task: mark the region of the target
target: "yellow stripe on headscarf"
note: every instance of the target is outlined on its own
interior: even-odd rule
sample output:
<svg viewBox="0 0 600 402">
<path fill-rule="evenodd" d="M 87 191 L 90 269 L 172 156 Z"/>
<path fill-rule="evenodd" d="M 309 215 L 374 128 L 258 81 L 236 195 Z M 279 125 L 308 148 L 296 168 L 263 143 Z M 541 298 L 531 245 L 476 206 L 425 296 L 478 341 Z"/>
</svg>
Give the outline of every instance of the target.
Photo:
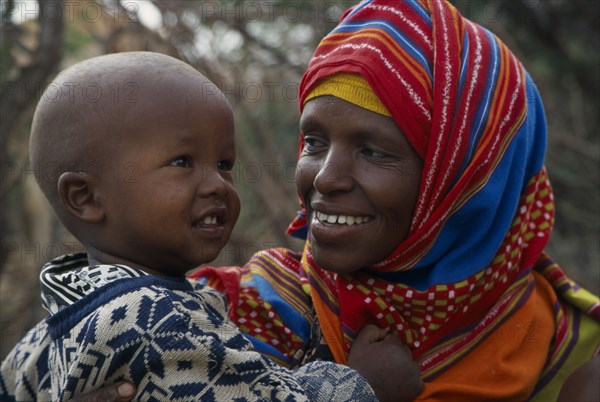
<svg viewBox="0 0 600 402">
<path fill-rule="evenodd" d="M 391 114 L 374 92 L 368 82 L 360 74 L 344 73 L 338 73 L 331 76 L 325 77 L 316 84 L 305 98 L 304 103 L 316 97 L 330 95 L 341 99 L 373 112 L 386 116 L 391 117 Z"/>
</svg>

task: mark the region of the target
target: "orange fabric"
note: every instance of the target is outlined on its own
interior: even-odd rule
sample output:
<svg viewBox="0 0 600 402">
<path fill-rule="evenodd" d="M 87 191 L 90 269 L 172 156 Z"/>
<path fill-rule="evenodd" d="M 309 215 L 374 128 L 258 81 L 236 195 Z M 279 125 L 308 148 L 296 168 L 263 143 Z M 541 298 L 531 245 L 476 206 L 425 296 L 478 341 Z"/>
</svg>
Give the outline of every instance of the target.
<svg viewBox="0 0 600 402">
<path fill-rule="evenodd" d="M 541 274 L 534 272 L 535 288 L 525 304 L 502 324 L 492 335 L 465 357 L 432 381 L 425 384 L 425 388 L 417 401 L 458 401 L 462 402 L 477 401 L 526 401 L 531 394 L 538 380 L 544 364 L 555 329 L 554 317 L 552 312 L 556 297 L 552 287 Z"/>
<path fill-rule="evenodd" d="M 331 352 L 335 359 L 335 362 L 343 364 L 347 364 L 347 358 L 344 348 L 343 335 L 341 330 L 339 317 L 323 304 L 324 303 L 318 293 L 311 286 L 311 293 L 316 312 L 318 317 L 322 333 L 329 347 Z"/>
</svg>

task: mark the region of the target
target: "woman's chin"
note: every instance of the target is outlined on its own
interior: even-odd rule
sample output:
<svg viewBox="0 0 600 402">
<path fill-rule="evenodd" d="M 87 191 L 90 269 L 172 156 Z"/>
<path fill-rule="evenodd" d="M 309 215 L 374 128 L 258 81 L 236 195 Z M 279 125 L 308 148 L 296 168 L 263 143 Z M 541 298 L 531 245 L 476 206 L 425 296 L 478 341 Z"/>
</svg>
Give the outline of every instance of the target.
<svg viewBox="0 0 600 402">
<path fill-rule="evenodd" d="M 323 250 L 318 247 L 313 246 L 312 249 L 313 258 L 316 264 L 321 268 L 327 271 L 342 274 L 349 274 L 361 269 L 363 265 L 358 265 L 356 259 L 346 253 L 334 252 L 328 252 L 328 250 Z"/>
</svg>

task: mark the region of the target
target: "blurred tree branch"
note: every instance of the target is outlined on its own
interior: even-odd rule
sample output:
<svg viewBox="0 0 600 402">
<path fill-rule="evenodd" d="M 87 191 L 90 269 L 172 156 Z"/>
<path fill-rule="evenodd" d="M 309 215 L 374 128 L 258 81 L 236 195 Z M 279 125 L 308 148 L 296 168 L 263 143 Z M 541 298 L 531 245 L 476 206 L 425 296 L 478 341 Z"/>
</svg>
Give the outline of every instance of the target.
<svg viewBox="0 0 600 402">
<path fill-rule="evenodd" d="M 3 119 L 0 125 L 4 145 L 6 136 L 11 132 L 22 112 L 40 96 L 40 89 L 57 70 L 62 56 L 63 18 L 62 19 L 63 0 L 48 0 L 41 4 L 38 19 L 39 28 L 38 43 L 33 50 L 21 42 L 19 35 L 13 35 L 14 26 L 9 17 L 4 15 L 3 35 L 6 41 L 2 46 L 2 55 L 7 57 L 5 61 L 2 83 L 3 94 L 1 103 Z M 10 54 L 12 48 L 17 46 L 26 49 L 31 56 L 31 61 L 25 65 L 16 65 L 15 60 Z M 48 18 L 47 14 L 41 10 L 59 10 L 58 18 Z M 15 78 L 3 77 L 9 74 Z M 9 7 L 13 5 L 11 0 Z"/>
<path fill-rule="evenodd" d="M 48 80 L 58 69 L 62 55 L 62 42 L 64 27 L 64 22 L 62 16 L 63 0 L 49 0 L 37 3 L 39 11 L 37 21 L 39 28 L 37 35 L 37 43 L 31 46 L 24 43 L 20 35 L 22 31 L 13 25 L 12 18 L 15 4 L 12 0 L 7 3 L 3 18 L 2 34 L 3 40 L 1 45 L 2 63 L 1 83 L 2 87 L 2 96 L 0 110 L 1 119 L 0 124 L 0 150 L 4 169 L 10 169 L 10 158 L 8 154 L 7 141 L 24 111 L 38 99 L 45 84 Z M 6 197 L 14 182 L 7 180 L 7 176 L 3 171 L 1 192 L 2 204 L 2 210 L 0 224 L 2 228 L 2 245 L 5 246 L 6 220 L 7 211 L 4 207 Z M 20 65 L 12 53 L 16 48 L 25 49 L 31 59 Z M 3 249 L 0 269 L 4 266 L 6 254 Z"/>
</svg>

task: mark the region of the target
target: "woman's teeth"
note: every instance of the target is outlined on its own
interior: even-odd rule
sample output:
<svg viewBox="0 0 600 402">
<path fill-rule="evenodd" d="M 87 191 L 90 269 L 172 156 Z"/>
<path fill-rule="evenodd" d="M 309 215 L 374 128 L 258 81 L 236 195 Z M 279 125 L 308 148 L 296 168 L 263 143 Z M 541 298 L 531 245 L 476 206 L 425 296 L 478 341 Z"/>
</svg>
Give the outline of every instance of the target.
<svg viewBox="0 0 600 402">
<path fill-rule="evenodd" d="M 203 223 L 206 224 L 216 224 L 217 222 L 217 217 L 215 216 L 208 216 L 204 218 Z"/>
<path fill-rule="evenodd" d="M 371 219 L 367 216 L 362 216 L 340 215 L 330 215 L 320 212 L 316 212 L 316 216 L 319 221 L 325 223 L 336 224 L 340 224 L 351 225 L 365 223 Z"/>
</svg>

